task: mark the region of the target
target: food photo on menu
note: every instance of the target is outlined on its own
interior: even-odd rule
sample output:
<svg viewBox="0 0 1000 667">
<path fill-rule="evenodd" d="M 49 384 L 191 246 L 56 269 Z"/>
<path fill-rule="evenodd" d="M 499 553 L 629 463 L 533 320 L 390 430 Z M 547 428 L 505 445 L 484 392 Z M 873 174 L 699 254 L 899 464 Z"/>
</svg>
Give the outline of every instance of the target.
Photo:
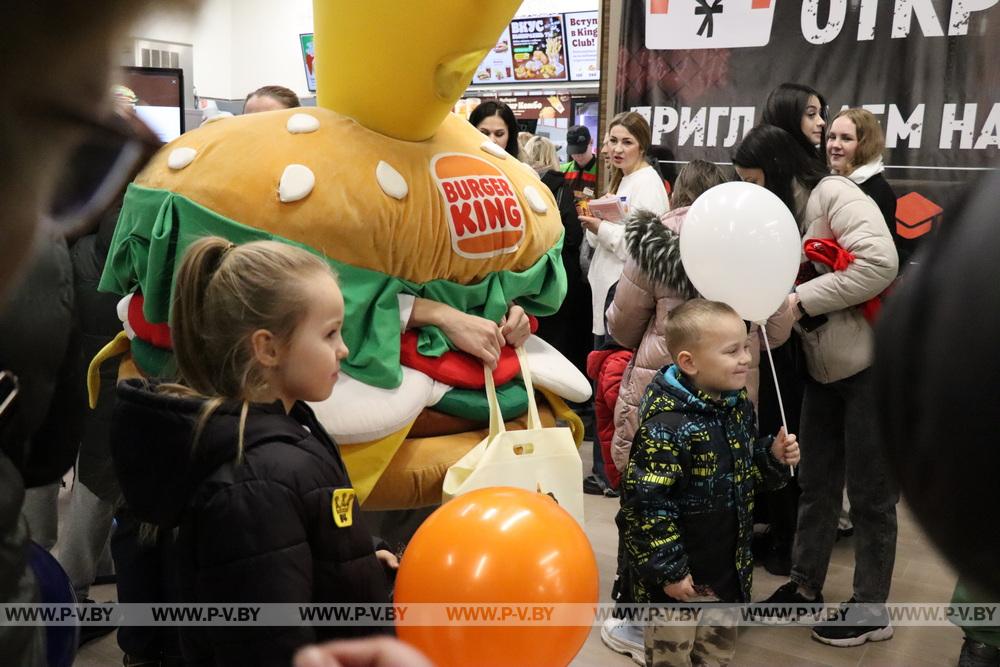
<svg viewBox="0 0 1000 667">
<path fill-rule="evenodd" d="M 516 20 L 511 23 L 511 31 L 515 80 L 537 80 L 542 79 L 563 80 L 567 78 L 562 19 L 559 15 Z"/>
</svg>

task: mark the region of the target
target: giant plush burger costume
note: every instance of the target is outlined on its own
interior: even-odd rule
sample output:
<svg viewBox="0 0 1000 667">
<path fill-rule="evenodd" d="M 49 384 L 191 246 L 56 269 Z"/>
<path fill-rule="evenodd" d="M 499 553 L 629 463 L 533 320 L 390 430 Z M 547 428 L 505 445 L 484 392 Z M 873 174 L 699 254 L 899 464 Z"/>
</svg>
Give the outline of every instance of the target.
<svg viewBox="0 0 1000 667">
<path fill-rule="evenodd" d="M 498 322 L 514 302 L 537 317 L 555 313 L 565 296 L 566 280 L 561 261 L 562 226 L 554 199 L 534 173 L 449 111 L 520 2 L 513 0 L 484 3 L 468 0 L 428 3 L 364 3 L 316 0 L 315 11 L 319 106 L 221 119 L 188 133 L 163 148 L 128 190 L 101 287 L 124 295 L 119 309 L 134 364 L 145 375 L 169 375 L 173 369 L 169 324 L 172 277 L 186 248 L 201 235 L 219 235 L 238 243 L 267 238 L 298 245 L 324 256 L 338 273 L 347 308 L 343 336 L 351 351 L 331 398 L 313 406 L 323 424 L 339 442 L 359 496 L 368 508 L 403 508 L 438 503 L 445 470 L 484 437 L 488 413 L 481 362 L 455 349 L 439 328 L 406 329 L 408 309 L 417 296 Z M 561 399 L 583 401 L 590 395 L 588 381 L 552 347 L 533 336 L 525 345 L 547 423 L 562 417 L 582 436 L 580 423 Z M 528 400 L 513 350 L 505 349 L 494 375 L 502 410 L 515 429 Z"/>
</svg>

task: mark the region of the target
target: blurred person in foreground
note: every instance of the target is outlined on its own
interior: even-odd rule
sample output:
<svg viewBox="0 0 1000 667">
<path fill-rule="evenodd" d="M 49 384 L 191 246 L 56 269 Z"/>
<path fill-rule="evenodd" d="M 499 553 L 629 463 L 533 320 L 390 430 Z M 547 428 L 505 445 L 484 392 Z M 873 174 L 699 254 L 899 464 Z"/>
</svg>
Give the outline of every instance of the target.
<svg viewBox="0 0 1000 667">
<path fill-rule="evenodd" d="M 418 651 L 402 641 L 387 637 L 379 637 L 353 640 L 335 641 L 303 648 L 295 656 L 294 667 L 433 667 L 432 663 Z"/>
<path fill-rule="evenodd" d="M 882 418 L 881 442 L 909 507 L 933 543 L 958 571 L 958 582 L 952 603 L 995 605 L 1000 591 L 1000 521 L 988 518 L 996 502 L 996 473 L 1000 466 L 1000 449 L 996 445 L 995 407 L 1000 399 L 996 342 L 1000 332 L 1000 289 L 995 278 L 995 259 L 1000 251 L 1000 228 L 996 223 L 996 193 L 1000 183 L 1000 171 L 991 171 L 971 185 L 968 196 L 941 228 L 940 233 L 919 250 L 906 278 L 887 300 L 877 329 L 874 372 L 876 411 Z M 963 627 L 965 637 L 958 663 L 960 667 L 1000 666 L 1000 626 L 971 622 Z"/>
<path fill-rule="evenodd" d="M 52 303 L 38 303 L 27 315 L 43 319 L 65 306 L 72 293 L 66 240 L 74 230 L 102 211 L 143 153 L 137 146 L 124 150 L 101 172 L 71 184 L 77 193 L 87 193 L 76 201 L 64 196 L 60 210 L 53 210 L 54 194 L 66 177 L 63 167 L 71 163 L 80 144 L 98 135 L 107 145 L 113 145 L 118 132 L 107 123 L 111 107 L 109 91 L 110 65 L 119 37 L 132 19 L 153 3 L 128 0 L 40 0 L 29 3 L 5 3 L 3 14 L 4 35 L 0 41 L 0 85 L 5 93 L 0 100 L 0 153 L 5 157 L 0 172 L 0 193 L 6 213 L 3 223 L 4 244 L 0 245 L 0 313 L 7 309 L 28 269 L 53 275 L 60 288 L 42 295 Z M 37 601 L 37 585 L 27 563 L 28 533 L 21 515 L 26 472 L 34 485 L 57 481 L 71 465 L 75 451 L 60 448 L 54 457 L 46 449 L 72 441 L 71 437 L 52 440 L 31 431 L 40 421 L 40 403 L 23 399 L 36 391 L 29 376 L 16 395 L 10 382 L 0 403 L 8 403 L 0 419 L 0 603 L 28 603 Z M 45 663 L 44 627 L 4 626 L 0 628 L 0 655 L 9 665 L 39 665 Z M 19 333 L 0 360 L 1 370 L 12 371 L 11 361 L 24 362 L 23 350 L 38 349 L 29 335 L 33 322 L 18 320 L 15 326 L 3 326 L 3 332 Z M 193 0 L 171 0 L 170 5 L 194 5 Z"/>
</svg>

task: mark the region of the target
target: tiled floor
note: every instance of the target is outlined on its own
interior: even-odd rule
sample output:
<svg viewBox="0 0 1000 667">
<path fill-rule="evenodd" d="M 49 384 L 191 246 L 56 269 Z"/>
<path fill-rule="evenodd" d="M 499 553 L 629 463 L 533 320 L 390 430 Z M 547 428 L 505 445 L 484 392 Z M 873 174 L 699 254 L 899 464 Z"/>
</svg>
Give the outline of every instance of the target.
<svg viewBox="0 0 1000 667">
<path fill-rule="evenodd" d="M 956 664 L 963 636 L 957 628 L 896 627 L 893 640 L 854 648 L 834 648 L 815 642 L 807 628 L 754 627 L 741 630 L 734 665 L 742 666 L 864 667 L 885 666 L 926 667 Z M 899 536 L 891 602 L 949 602 L 955 583 L 955 575 L 919 530 L 905 506 L 899 507 Z M 602 599 L 607 602 L 615 567 L 617 533 L 614 523 L 618 500 L 586 495 L 586 530 L 596 554 L 600 571 Z M 824 592 L 827 601 L 845 601 L 852 594 L 853 556 L 851 539 L 836 544 Z M 576 667 L 622 667 L 633 664 L 630 660 L 605 648 L 596 627 L 572 664 Z M 113 634 L 83 648 L 75 663 L 75 667 L 109 667 L 121 664 L 121 654 Z M 784 578 L 774 577 L 759 567 L 755 571 L 754 598 L 764 598 L 783 582 Z M 113 585 L 93 588 L 92 597 L 97 600 L 110 600 L 116 596 Z M 580 451 L 589 470 L 590 447 L 586 445 Z"/>
</svg>

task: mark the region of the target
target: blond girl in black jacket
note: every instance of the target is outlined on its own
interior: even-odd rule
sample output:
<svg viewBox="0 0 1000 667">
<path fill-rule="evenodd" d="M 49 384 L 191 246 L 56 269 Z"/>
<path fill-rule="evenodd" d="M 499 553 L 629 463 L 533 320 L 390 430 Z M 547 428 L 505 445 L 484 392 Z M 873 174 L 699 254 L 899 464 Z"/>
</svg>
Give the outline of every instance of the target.
<svg viewBox="0 0 1000 667">
<path fill-rule="evenodd" d="M 340 453 L 304 401 L 322 401 L 330 395 L 347 350 L 340 336 L 344 313 L 343 298 L 328 264 L 311 253 L 282 243 L 265 241 L 236 246 L 218 237 L 196 241 L 186 253 L 175 281 L 172 320 L 173 346 L 183 384 L 169 385 L 132 381 L 122 385 L 111 439 L 116 466 L 127 503 L 138 518 L 162 527 L 178 527 L 177 547 L 182 602 L 196 603 L 387 603 L 388 589 L 385 569 L 399 565 L 388 551 L 375 552 Z M 182 629 L 181 640 L 186 662 L 199 665 L 289 665 L 295 649 L 317 640 L 375 631 L 360 628 L 307 627 Z"/>
</svg>

